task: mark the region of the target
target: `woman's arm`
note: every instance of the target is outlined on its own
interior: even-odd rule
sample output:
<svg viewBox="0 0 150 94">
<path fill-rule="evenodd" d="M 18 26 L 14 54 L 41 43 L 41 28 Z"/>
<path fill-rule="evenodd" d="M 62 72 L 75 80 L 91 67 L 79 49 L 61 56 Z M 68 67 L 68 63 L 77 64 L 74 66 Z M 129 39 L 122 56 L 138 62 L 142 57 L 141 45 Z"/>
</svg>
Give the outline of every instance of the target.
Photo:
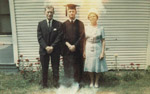
<svg viewBox="0 0 150 94">
<path fill-rule="evenodd" d="M 105 39 L 102 39 L 102 52 L 100 54 L 100 59 L 103 59 L 105 54 Z"/>
</svg>

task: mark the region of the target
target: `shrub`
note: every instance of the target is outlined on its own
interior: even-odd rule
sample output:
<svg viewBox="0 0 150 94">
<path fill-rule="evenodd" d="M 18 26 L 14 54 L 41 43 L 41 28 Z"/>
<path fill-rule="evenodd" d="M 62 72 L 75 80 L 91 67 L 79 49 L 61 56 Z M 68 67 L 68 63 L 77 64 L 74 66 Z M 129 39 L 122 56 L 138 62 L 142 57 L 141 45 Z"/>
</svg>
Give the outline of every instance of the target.
<svg viewBox="0 0 150 94">
<path fill-rule="evenodd" d="M 148 66 L 146 70 L 146 73 L 150 74 L 150 66 Z"/>
<path fill-rule="evenodd" d="M 124 73 L 122 77 L 123 80 L 126 81 L 130 81 L 137 80 L 143 78 L 143 76 L 141 72 L 137 71 L 129 71 L 125 73 Z"/>
<path fill-rule="evenodd" d="M 132 81 L 137 79 L 129 72 L 128 72 L 126 73 L 122 76 L 122 79 L 125 81 Z"/>
<path fill-rule="evenodd" d="M 102 73 L 100 77 L 100 85 L 101 83 L 106 86 L 108 85 L 111 86 L 112 85 L 116 85 L 120 83 L 121 77 L 122 76 L 118 75 L 118 72 L 113 72 L 115 71 L 111 72 Z"/>
</svg>

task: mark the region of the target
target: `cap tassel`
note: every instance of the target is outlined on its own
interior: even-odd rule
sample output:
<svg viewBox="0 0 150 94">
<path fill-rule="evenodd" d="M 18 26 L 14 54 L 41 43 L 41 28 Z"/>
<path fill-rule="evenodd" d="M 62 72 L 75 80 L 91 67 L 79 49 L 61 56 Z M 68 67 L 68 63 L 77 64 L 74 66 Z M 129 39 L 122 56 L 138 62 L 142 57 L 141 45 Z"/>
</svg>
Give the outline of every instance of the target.
<svg viewBox="0 0 150 94">
<path fill-rule="evenodd" d="M 66 8 L 66 13 L 65 11 L 67 17 L 67 6 Z"/>
</svg>

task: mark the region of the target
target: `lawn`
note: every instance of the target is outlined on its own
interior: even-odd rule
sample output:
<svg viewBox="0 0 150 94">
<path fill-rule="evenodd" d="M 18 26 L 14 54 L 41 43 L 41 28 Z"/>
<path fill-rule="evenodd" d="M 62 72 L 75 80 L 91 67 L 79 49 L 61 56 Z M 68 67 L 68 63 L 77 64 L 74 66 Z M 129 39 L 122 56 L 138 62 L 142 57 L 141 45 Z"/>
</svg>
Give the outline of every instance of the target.
<svg viewBox="0 0 150 94">
<path fill-rule="evenodd" d="M 88 85 L 89 79 L 87 75 L 88 74 L 84 74 L 84 81 L 83 88 L 82 88 L 76 92 L 78 88 L 78 84 L 74 83 L 72 86 L 72 87 L 67 88 L 61 85 L 60 88 L 57 89 L 53 87 L 52 83 L 51 72 L 49 72 L 49 88 L 43 90 L 39 84 L 41 78 L 39 74 L 40 74 L 39 72 L 35 72 L 31 73 L 32 72 L 23 73 L 17 72 L 19 73 L 12 74 L 0 73 L 0 94 L 150 94 L 150 72 L 148 71 L 142 70 L 140 71 L 110 71 L 103 74 L 101 74 L 100 83 L 99 82 L 100 87 L 98 88 L 90 88 Z M 61 78 L 63 78 L 63 74 L 64 73 L 60 72 L 60 80 L 61 82 L 65 82 Z"/>
</svg>

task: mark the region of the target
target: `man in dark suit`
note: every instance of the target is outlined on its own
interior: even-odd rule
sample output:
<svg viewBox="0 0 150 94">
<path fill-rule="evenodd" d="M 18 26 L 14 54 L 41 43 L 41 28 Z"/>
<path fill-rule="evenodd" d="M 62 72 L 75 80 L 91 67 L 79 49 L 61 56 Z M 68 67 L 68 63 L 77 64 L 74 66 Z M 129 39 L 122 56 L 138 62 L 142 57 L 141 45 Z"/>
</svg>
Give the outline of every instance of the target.
<svg viewBox="0 0 150 94">
<path fill-rule="evenodd" d="M 45 11 L 46 19 L 38 23 L 37 34 L 38 40 L 40 47 L 39 54 L 40 52 L 40 60 L 42 67 L 42 84 L 43 88 L 47 87 L 48 85 L 47 86 L 48 78 L 48 71 L 50 58 L 51 56 L 51 62 L 53 74 L 53 78 L 54 86 L 57 87 L 59 86 L 58 82 L 59 78 L 59 68 L 60 52 L 60 46 L 62 31 L 61 33 L 61 28 L 62 24 L 60 22 L 53 19 L 54 9 L 54 7 L 52 6 L 46 6 Z"/>
<path fill-rule="evenodd" d="M 68 15 L 68 17 L 69 19 L 64 22 L 63 25 L 63 45 L 64 43 L 63 52 L 63 59 L 64 67 L 65 77 L 69 79 L 73 78 L 75 82 L 78 82 L 80 84 L 82 78 L 83 68 L 83 47 L 85 35 L 84 26 L 83 22 L 82 22 L 75 17 L 76 13 L 77 13 L 76 8 L 77 5 L 72 4 L 68 4 L 67 6 L 66 4 L 67 9 L 66 11 Z M 70 86 L 70 83 L 69 84 Z"/>
</svg>

